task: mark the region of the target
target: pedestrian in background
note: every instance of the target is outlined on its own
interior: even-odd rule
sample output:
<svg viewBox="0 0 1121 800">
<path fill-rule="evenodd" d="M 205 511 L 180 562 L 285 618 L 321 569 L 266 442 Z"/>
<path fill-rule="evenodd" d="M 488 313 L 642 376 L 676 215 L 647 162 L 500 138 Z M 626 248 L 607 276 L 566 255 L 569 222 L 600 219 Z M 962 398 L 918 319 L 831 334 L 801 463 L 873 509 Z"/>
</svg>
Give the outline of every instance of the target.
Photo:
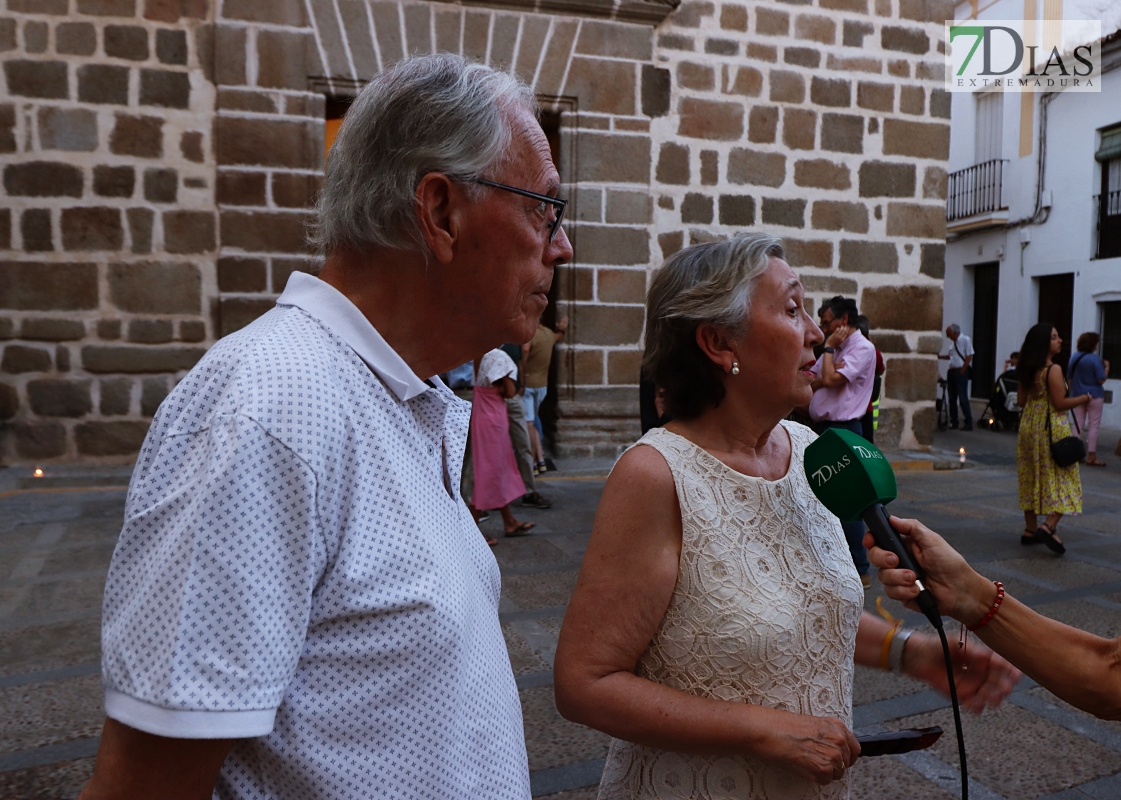
<svg viewBox="0 0 1121 800">
<path fill-rule="evenodd" d="M 525 492 L 520 501 L 522 506 L 544 509 L 551 507 L 552 503 L 538 492 L 535 481 L 535 473 L 534 458 L 530 435 L 524 398 L 524 345 L 505 344 L 500 348 L 515 364 L 517 371 L 515 378 L 516 392 L 514 396 L 504 398 L 507 407 L 508 431 Z"/>
<path fill-rule="evenodd" d="M 1088 452 L 1086 465 L 1106 467 L 1105 463 L 1096 458 L 1096 448 L 1104 404 L 1104 392 L 1103 385 L 1109 375 L 1109 363 L 1102 360 L 1096 353 L 1101 339 L 1100 334 L 1093 332 L 1085 332 L 1077 339 L 1077 351 L 1070 359 L 1068 373 L 1071 396 L 1087 394 L 1092 398 L 1089 403 L 1074 409 L 1075 418 L 1086 439 Z"/>
<path fill-rule="evenodd" d="M 819 310 L 820 327 L 825 337 L 823 352 L 812 368 L 814 379 L 811 385 L 813 395 L 809 405 L 809 412 L 815 432 L 820 434 L 829 428 L 841 428 L 863 436 L 861 420 L 866 413 L 872 396 L 876 365 L 876 349 L 856 326 L 859 313 L 855 300 L 838 295 L 826 301 Z M 842 523 L 853 561 L 865 588 L 870 588 L 869 565 L 863 544 L 864 524 L 858 521 Z"/>
<path fill-rule="evenodd" d="M 1018 391 L 1017 402 L 1023 410 L 1018 434 L 1017 461 L 1019 499 L 1025 520 L 1025 530 L 1021 538 L 1021 545 L 1045 544 L 1054 552 L 1062 556 L 1066 548 L 1057 534 L 1058 522 L 1064 514 L 1079 514 L 1082 509 L 1081 486 L 1078 463 L 1059 468 L 1050 451 L 1050 443 L 1071 435 L 1066 411 L 1090 403 L 1090 395 L 1067 398 L 1061 369 L 1054 369 L 1053 359 L 1061 351 L 1062 339 L 1051 323 L 1039 323 L 1029 330 L 1021 347 L 1017 368 Z M 1038 523 L 1038 514 L 1046 514 L 1045 523 Z"/>
<path fill-rule="evenodd" d="M 974 353 L 969 335 L 962 334 L 959 324 L 952 324 L 947 327 L 945 334 L 950 341 L 949 351 L 938 356 L 942 360 L 950 360 L 947 378 L 947 385 L 949 400 L 950 429 L 958 429 L 958 406 L 960 405 L 963 418 L 962 431 L 973 431 L 972 411 L 969 399 L 968 388 L 971 372 L 971 364 Z"/>
<path fill-rule="evenodd" d="M 882 377 L 885 371 L 885 364 L 882 352 L 874 344 L 876 357 L 875 374 L 871 398 L 865 415 L 861 418 L 862 436 L 870 442 L 874 442 L 875 431 L 878 426 L 879 405 L 882 385 Z M 865 338 L 870 338 L 870 320 L 863 314 L 857 317 L 857 327 Z"/>
<path fill-rule="evenodd" d="M 643 369 L 640 373 L 639 397 L 640 401 L 640 419 L 641 431 L 643 435 L 651 429 L 663 426 L 672 420 L 672 416 L 666 411 L 664 399 L 665 391 L 656 386 Z"/>
<path fill-rule="evenodd" d="M 507 409 L 506 400 L 517 397 L 514 379 L 518 368 L 502 349 L 493 349 L 480 359 L 476 371 L 470 423 L 470 436 L 474 477 L 471 510 L 477 522 L 483 510 L 500 509 L 506 537 L 526 535 L 535 525 L 531 522 L 520 522 L 514 517 L 510 503 L 525 493 L 509 432 L 510 423 Z M 488 544 L 496 544 L 495 540 L 487 538 Z"/>
<path fill-rule="evenodd" d="M 548 393 L 548 379 L 554 346 L 564 339 L 569 323 L 568 316 L 562 316 L 557 322 L 555 331 L 540 323 L 532 339 L 523 346 L 523 370 L 525 386 L 524 402 L 526 419 L 530 425 L 530 437 L 533 450 L 534 469 L 537 474 L 547 471 L 542 442 L 542 429 L 540 423 L 540 407 Z"/>
</svg>

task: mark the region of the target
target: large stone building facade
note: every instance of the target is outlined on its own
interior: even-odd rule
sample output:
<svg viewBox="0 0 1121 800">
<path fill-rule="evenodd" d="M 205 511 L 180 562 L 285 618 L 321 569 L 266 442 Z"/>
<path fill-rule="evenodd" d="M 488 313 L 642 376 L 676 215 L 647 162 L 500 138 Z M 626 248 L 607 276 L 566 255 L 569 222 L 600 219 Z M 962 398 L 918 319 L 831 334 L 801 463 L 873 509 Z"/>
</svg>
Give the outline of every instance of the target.
<svg viewBox="0 0 1121 800">
<path fill-rule="evenodd" d="M 556 360 L 557 449 L 568 454 L 612 453 L 638 436 L 637 391 L 646 285 L 662 259 L 686 244 L 756 227 L 782 235 L 813 307 L 836 292 L 858 297 L 887 360 L 880 436 L 902 446 L 926 446 L 933 430 L 932 392 L 940 337 L 949 102 L 942 90 L 941 21 L 953 12 L 940 0 L 687 0 L 678 5 L 647 0 L 509 0 L 464 4 L 401 0 L 8 0 L 0 22 L 2 207 L 0 211 L 0 455 L 5 463 L 131 459 L 163 397 L 215 340 L 247 324 L 270 307 L 292 271 L 316 268 L 304 231 L 324 163 L 325 118 L 379 69 L 409 54 L 450 51 L 514 71 L 533 87 L 548 110 L 571 215 L 575 260 L 556 275 L 555 299 L 574 325 Z"/>
</svg>

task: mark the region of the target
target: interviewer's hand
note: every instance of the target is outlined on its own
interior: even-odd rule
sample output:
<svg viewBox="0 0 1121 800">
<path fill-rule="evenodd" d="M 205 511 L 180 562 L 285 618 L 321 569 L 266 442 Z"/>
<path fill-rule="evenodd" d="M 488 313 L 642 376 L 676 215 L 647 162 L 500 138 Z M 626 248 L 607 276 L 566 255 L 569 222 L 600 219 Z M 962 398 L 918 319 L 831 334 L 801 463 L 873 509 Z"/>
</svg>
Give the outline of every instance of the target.
<svg viewBox="0 0 1121 800">
<path fill-rule="evenodd" d="M 993 584 L 976 573 L 959 553 L 949 546 L 943 538 L 916 520 L 905 520 L 892 516 L 889 521 L 910 549 L 917 564 L 925 573 L 924 584 L 933 594 L 942 613 L 970 625 L 978 621 L 988 612 L 996 593 Z M 867 533 L 864 541 L 871 562 L 879 568 L 879 578 L 889 597 L 900 601 L 914 611 L 920 610 L 914 601 L 919 593 L 915 574 L 909 570 L 898 569 L 898 558 L 892 553 L 877 547 L 871 534 Z"/>
<path fill-rule="evenodd" d="M 841 778 L 859 755 L 860 747 L 854 734 L 840 720 L 830 717 L 817 717 L 780 711 L 781 716 L 770 724 L 766 740 L 756 752 L 760 758 L 787 772 L 823 785 Z"/>
<path fill-rule="evenodd" d="M 974 638 L 968 642 L 964 659 L 956 643 L 951 643 L 951 656 L 955 665 L 955 682 L 961 706 L 975 713 L 980 713 L 987 707 L 997 708 L 1014 688 L 1021 677 L 1021 672 L 978 640 Z M 936 637 L 915 633 L 907 642 L 904 658 L 904 673 L 925 682 L 944 695 L 950 694 L 941 643 Z"/>
</svg>

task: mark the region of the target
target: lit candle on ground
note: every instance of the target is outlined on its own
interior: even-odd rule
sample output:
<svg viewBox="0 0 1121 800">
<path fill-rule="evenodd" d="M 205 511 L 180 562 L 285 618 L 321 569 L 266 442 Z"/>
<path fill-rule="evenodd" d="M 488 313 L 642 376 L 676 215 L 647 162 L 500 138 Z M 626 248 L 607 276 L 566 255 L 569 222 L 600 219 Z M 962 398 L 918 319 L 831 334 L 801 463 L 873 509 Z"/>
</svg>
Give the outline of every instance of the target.
<svg viewBox="0 0 1121 800">
<path fill-rule="evenodd" d="M 966 451 L 964 447 L 960 447 L 959 450 L 959 462 L 964 464 L 966 460 Z"/>
<path fill-rule="evenodd" d="M 35 468 L 33 474 L 34 477 L 39 478 L 43 477 L 44 473 L 41 468 Z"/>
</svg>

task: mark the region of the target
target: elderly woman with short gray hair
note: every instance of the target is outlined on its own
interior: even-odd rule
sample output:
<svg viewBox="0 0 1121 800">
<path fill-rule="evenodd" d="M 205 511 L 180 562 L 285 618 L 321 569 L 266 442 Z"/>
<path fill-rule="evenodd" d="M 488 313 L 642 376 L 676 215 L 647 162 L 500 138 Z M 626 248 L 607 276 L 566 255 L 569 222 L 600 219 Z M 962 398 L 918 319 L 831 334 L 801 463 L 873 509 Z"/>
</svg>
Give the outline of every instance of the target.
<svg viewBox="0 0 1121 800">
<path fill-rule="evenodd" d="M 806 427 L 784 420 L 793 408 L 809 402 L 814 347 L 823 336 L 806 312 L 802 283 L 784 259 L 782 241 L 764 233 L 744 233 L 729 240 L 690 247 L 671 257 L 656 274 L 647 299 L 646 371 L 662 390 L 674 422 L 649 432 L 619 460 L 607 481 L 577 586 L 562 627 L 554 671 L 557 705 L 564 716 L 613 735 L 599 798 L 848 798 L 847 771 L 861 751 L 851 729 L 853 662 L 903 671 L 944 691 L 946 683 L 940 646 L 936 638 L 902 631 L 862 611 L 863 592 L 838 520 L 815 499 L 804 476 L 803 450 L 816 436 Z M 991 651 L 969 648 L 968 671 L 956 676 L 964 705 L 977 711 L 1004 699 L 1019 674 Z"/>
</svg>

